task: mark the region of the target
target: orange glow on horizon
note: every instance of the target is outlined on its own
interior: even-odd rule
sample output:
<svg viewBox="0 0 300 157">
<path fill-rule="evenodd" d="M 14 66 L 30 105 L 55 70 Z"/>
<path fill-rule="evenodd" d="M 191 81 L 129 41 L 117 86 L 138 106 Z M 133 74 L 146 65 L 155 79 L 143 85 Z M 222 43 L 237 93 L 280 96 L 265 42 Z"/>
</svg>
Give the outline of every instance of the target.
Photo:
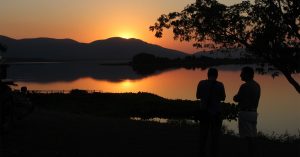
<svg viewBox="0 0 300 157">
<path fill-rule="evenodd" d="M 135 35 L 132 33 L 128 31 L 127 32 L 123 32 L 118 35 L 118 37 L 124 38 L 127 39 L 133 38 L 137 38 L 136 35 Z"/>
<path fill-rule="evenodd" d="M 134 84 L 131 82 L 133 81 L 127 80 L 123 81 L 120 83 L 120 85 L 121 87 L 125 89 L 127 89 L 131 88 Z"/>
<path fill-rule="evenodd" d="M 149 32 L 149 26 L 153 25 L 158 17 L 162 14 L 170 12 L 182 10 L 185 6 L 194 2 L 194 0 L 189 0 L 185 1 L 179 0 L 176 1 L 172 0 L 159 1 L 161 0 L 132 0 L 128 1 L 118 0 L 105 1 L 91 0 L 87 3 L 85 1 L 77 0 L 73 0 L 71 4 L 69 0 L 46 0 L 42 1 L 34 0 L 27 0 L 26 2 L 8 1 L 4 1 L 0 8 L 2 14 L 0 14 L 0 23 L 1 27 L 0 34 L 6 36 L 17 39 L 46 37 L 51 38 L 62 39 L 69 38 L 84 43 L 89 43 L 98 40 L 104 40 L 112 37 L 133 38 L 139 39 L 149 43 L 159 45 L 166 48 L 173 49 L 189 53 L 193 53 L 197 51 L 196 49 L 192 47 L 192 43 L 181 43 L 178 41 L 174 41 L 173 35 L 169 33 L 165 33 L 163 37 L 159 39 L 154 36 L 154 32 Z"/>
<path fill-rule="evenodd" d="M 190 4 L 195 3 L 195 0 L 135 0 L 126 1 L 122 0 L 112 0 L 108 1 L 102 0 L 88 0 L 90 1 L 74 0 L 71 2 L 68 0 L 27 0 L 25 1 L 2 1 L 0 7 L 0 23 L 1 27 L 0 34 L 6 36 L 17 39 L 45 37 L 61 39 L 69 38 L 79 42 L 88 43 L 98 40 L 104 40 L 112 37 L 133 38 L 140 39 L 148 43 L 159 45 L 166 48 L 177 50 L 188 53 L 194 53 L 200 51 L 192 46 L 192 42 L 184 42 L 174 41 L 172 31 L 164 31 L 163 38 L 158 39 L 154 36 L 154 32 L 149 32 L 149 26 L 153 25 L 161 15 L 176 11 L 180 11 Z M 239 0 L 231 0 L 230 2 L 225 0 L 219 0 L 222 4 L 234 4 L 240 2 Z"/>
</svg>

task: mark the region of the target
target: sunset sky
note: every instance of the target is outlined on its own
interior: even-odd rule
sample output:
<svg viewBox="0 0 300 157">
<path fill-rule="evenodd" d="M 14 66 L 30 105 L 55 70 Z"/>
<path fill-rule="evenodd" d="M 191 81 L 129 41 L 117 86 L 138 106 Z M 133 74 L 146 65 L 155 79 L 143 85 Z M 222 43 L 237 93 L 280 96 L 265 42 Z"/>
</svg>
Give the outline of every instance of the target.
<svg viewBox="0 0 300 157">
<path fill-rule="evenodd" d="M 154 24 L 157 18 L 162 14 L 176 11 L 180 11 L 187 5 L 195 2 L 195 0 L 1 0 L 0 11 L 0 35 L 4 35 L 10 37 L 18 39 L 25 38 L 48 37 L 53 38 L 70 38 L 80 42 L 88 43 L 96 40 L 119 36 L 125 38 L 137 38 L 153 44 L 157 44 L 167 48 L 175 49 L 189 53 L 200 51 L 192 47 L 192 43 L 174 41 L 171 32 L 166 33 L 162 39 L 158 39 L 154 37 L 154 33 L 149 31 L 149 26 Z M 227 0 L 220 0 L 220 2 L 228 5 L 241 1 L 239 0 Z"/>
</svg>

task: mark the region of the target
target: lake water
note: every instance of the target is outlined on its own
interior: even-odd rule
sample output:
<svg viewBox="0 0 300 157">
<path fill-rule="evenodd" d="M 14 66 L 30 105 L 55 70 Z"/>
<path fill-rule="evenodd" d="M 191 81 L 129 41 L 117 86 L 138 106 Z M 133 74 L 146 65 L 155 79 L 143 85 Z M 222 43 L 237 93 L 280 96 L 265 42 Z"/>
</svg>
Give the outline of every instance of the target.
<svg viewBox="0 0 300 157">
<path fill-rule="evenodd" d="M 198 69 L 192 70 L 182 69 L 178 69 L 160 72 L 157 72 L 151 75 L 140 75 L 134 72 L 130 66 L 102 66 L 97 63 L 83 63 L 52 63 L 24 64 L 12 64 L 8 69 L 8 78 L 15 80 L 19 87 L 26 86 L 31 90 L 69 90 L 73 89 L 96 90 L 104 92 L 148 92 L 156 94 L 165 98 L 176 99 L 183 99 L 196 100 L 195 94 L 197 85 L 199 81 L 207 78 L 207 70 Z M 287 132 L 292 135 L 299 135 L 300 123 L 300 96 L 292 86 L 287 81 L 284 77 L 280 75 L 274 78 L 269 74 L 262 75 L 256 74 L 255 79 L 261 86 L 262 92 L 258 110 L 259 114 L 258 123 L 258 130 L 269 134 L 274 133 L 279 134 L 283 134 Z M 219 76 L 218 80 L 224 83 L 227 96 L 225 102 L 233 102 L 232 98 L 237 92 L 242 82 L 239 78 L 241 66 L 231 65 L 227 66 L 220 66 L 216 67 L 219 71 Z M 224 122 L 230 129 L 237 130 L 237 122 Z M 292 76 L 300 83 L 300 74 Z"/>
</svg>

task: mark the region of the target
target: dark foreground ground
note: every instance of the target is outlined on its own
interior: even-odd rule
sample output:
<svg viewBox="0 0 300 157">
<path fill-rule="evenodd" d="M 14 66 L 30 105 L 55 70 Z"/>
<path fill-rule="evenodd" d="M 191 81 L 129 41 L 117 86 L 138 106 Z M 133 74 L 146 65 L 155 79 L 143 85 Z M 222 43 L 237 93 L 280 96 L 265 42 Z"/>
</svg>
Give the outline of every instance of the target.
<svg viewBox="0 0 300 157">
<path fill-rule="evenodd" d="M 116 157 L 126 156 L 130 157 L 134 156 L 143 157 L 194 157 L 198 156 L 199 128 L 168 124 L 168 125 L 130 120 L 118 118 L 117 119 L 111 118 L 98 117 L 89 115 L 83 115 L 68 113 L 49 111 L 37 108 L 31 115 L 18 122 L 13 130 L 5 134 L 4 140 L 6 152 L 3 156 L 38 157 Z M 285 157 L 300 157 L 300 144 L 293 144 L 272 142 L 267 140 L 259 140 L 258 147 L 258 156 Z M 227 156 L 232 157 L 245 156 L 245 143 L 240 139 L 234 136 L 222 135 L 221 151 L 220 152 L 221 156 Z"/>
</svg>

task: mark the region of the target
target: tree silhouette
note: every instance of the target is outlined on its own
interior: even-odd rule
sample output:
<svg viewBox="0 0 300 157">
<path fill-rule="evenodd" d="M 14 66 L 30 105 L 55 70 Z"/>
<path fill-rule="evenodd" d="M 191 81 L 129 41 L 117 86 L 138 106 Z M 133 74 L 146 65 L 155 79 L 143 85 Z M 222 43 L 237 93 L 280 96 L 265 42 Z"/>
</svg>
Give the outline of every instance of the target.
<svg viewBox="0 0 300 157">
<path fill-rule="evenodd" d="M 254 4 L 248 0 L 235 5 L 227 6 L 219 3 L 215 0 L 196 0 L 196 2 L 187 6 L 180 12 L 175 12 L 161 15 L 153 26 L 150 26 L 150 30 L 155 32 L 156 37 L 161 38 L 163 34 L 163 29 L 173 29 L 174 40 L 187 41 L 193 41 L 195 47 L 199 48 L 204 47 L 214 49 L 243 47 L 251 54 L 258 58 L 262 58 L 283 73 L 289 82 L 300 94 L 300 85 L 292 76 L 293 73 L 299 72 L 300 68 L 300 0 L 255 0 Z"/>
</svg>

